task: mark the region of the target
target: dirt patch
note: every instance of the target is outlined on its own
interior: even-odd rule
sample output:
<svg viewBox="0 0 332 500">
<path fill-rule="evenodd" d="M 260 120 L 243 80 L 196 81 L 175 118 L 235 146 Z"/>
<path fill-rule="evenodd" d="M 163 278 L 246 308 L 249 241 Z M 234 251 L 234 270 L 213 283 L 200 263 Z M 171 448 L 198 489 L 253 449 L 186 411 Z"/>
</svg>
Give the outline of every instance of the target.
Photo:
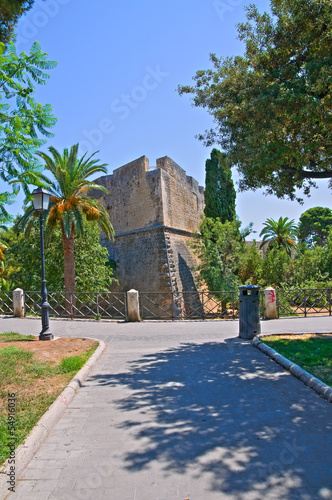
<svg viewBox="0 0 332 500">
<path fill-rule="evenodd" d="M 39 341 L 37 338 L 32 340 L 12 341 L 0 341 L 0 348 L 7 347 L 10 345 L 14 345 L 28 351 L 34 352 L 40 361 L 48 361 L 58 363 L 64 358 L 70 356 L 79 355 L 98 343 L 94 340 L 85 338 L 60 338 L 50 341 Z"/>
</svg>

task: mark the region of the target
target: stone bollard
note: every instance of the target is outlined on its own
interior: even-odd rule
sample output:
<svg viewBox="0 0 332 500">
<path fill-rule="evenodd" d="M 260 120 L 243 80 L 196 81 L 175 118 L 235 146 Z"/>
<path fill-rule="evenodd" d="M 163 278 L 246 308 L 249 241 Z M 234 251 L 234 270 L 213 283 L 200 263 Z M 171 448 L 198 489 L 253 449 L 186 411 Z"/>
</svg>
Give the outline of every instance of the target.
<svg viewBox="0 0 332 500">
<path fill-rule="evenodd" d="M 279 316 L 277 316 L 276 297 L 275 289 L 271 287 L 269 287 L 264 290 L 265 312 L 265 314 L 264 315 L 266 319 L 275 319 Z"/>
<path fill-rule="evenodd" d="M 127 292 L 127 316 L 128 321 L 132 322 L 141 321 L 140 315 L 139 304 L 139 294 L 137 290 L 132 289 Z"/>
<path fill-rule="evenodd" d="M 18 288 L 16 288 L 13 292 L 13 313 L 14 317 L 18 317 L 23 318 L 24 316 L 24 294 L 22 289 Z"/>
</svg>

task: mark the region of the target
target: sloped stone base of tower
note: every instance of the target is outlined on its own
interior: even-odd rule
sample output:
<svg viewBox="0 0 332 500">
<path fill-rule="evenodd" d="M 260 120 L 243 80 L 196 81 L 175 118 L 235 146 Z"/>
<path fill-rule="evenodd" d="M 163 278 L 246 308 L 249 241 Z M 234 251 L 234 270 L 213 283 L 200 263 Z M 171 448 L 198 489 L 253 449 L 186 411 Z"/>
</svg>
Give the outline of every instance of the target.
<svg viewBox="0 0 332 500">
<path fill-rule="evenodd" d="M 108 249 L 110 258 L 116 262 L 116 274 L 119 284 L 116 290 L 125 291 L 133 288 L 141 292 L 172 292 L 195 291 L 197 286 L 194 268 L 198 264 L 190 246 L 190 242 L 194 237 L 160 227 L 121 235 L 117 236 L 114 243 L 104 242 Z"/>
</svg>

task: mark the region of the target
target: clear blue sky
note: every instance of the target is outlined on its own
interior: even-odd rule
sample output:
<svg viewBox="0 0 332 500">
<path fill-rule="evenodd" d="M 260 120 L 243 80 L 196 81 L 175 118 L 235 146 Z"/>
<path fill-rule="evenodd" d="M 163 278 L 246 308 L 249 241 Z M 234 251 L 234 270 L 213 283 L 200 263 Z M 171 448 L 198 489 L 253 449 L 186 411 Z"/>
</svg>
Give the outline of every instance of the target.
<svg viewBox="0 0 332 500">
<path fill-rule="evenodd" d="M 107 0 L 37 0 L 31 10 L 20 21 L 17 28 L 17 49 L 28 51 L 34 41 L 38 40 L 51 59 L 59 61 L 57 68 L 51 71 L 51 78 L 46 86 L 37 90 L 36 97 L 39 102 L 52 104 L 58 122 L 54 130 L 56 136 L 47 143 L 60 150 L 79 142 L 83 152 L 100 150 L 99 158 L 108 165 L 109 174 L 114 169 L 143 155 L 149 158 L 151 167 L 155 165 L 156 158 L 168 155 L 204 186 L 205 162 L 212 149 L 205 148 L 194 136 L 211 127 L 212 121 L 206 111 L 192 107 L 188 96 L 180 97 L 176 91 L 177 84 L 188 84 L 197 70 L 210 68 L 209 53 L 213 52 L 224 57 L 243 53 L 244 46 L 237 38 L 236 24 L 245 19 L 244 6 L 250 2 L 244 0 L 149 0 L 118 2 Z M 285 216 L 297 219 L 304 210 L 317 205 L 330 206 L 331 196 L 326 180 L 302 206 L 297 203 L 264 196 L 259 192 L 237 193 L 237 213 L 244 226 L 253 221 L 258 235 L 266 218 Z M 269 10 L 269 1 L 256 0 L 259 11 Z M 11 211 L 16 214 L 22 205 L 20 199 Z M 235 169 L 232 177 L 236 182 L 237 177 Z"/>
</svg>

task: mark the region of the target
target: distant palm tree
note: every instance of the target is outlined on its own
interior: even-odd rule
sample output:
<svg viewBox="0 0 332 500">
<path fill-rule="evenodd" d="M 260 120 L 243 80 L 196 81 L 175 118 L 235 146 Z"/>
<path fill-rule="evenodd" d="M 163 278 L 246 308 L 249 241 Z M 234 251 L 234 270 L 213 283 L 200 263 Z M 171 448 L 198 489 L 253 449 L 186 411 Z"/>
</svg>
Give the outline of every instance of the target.
<svg viewBox="0 0 332 500">
<path fill-rule="evenodd" d="M 96 221 L 109 240 L 114 238 L 114 230 L 106 210 L 98 201 L 88 195 L 89 190 L 96 189 L 103 191 L 108 194 L 107 189 L 86 179 L 97 172 L 107 173 L 106 164 L 98 165 L 99 160 L 94 158 L 95 153 L 88 157 L 84 154 L 82 158 L 78 158 L 78 143 L 69 150 L 65 148 L 62 155 L 53 147 L 48 148 L 52 157 L 44 153 L 38 153 L 45 162 L 45 169 L 51 173 L 54 178 L 49 178 L 44 174 L 40 176 L 49 186 L 48 190 L 51 194 L 49 209 L 46 218 L 46 223 L 51 230 L 59 224 L 61 229 L 64 257 L 64 280 L 66 296 L 76 291 L 75 282 L 75 264 L 74 251 L 75 233 L 81 237 L 84 232 L 84 214 L 87 221 Z M 31 204 L 26 210 L 24 214 L 17 224 L 18 229 L 25 229 L 28 237 L 37 214 Z"/>
<path fill-rule="evenodd" d="M 265 226 L 259 235 L 264 237 L 259 248 L 262 248 L 267 242 L 269 246 L 276 246 L 279 248 L 285 248 L 286 252 L 290 255 L 293 248 L 295 247 L 296 243 L 297 226 L 293 218 L 291 221 L 288 217 L 280 217 L 278 221 L 276 221 L 270 218 L 262 225 Z"/>
</svg>

